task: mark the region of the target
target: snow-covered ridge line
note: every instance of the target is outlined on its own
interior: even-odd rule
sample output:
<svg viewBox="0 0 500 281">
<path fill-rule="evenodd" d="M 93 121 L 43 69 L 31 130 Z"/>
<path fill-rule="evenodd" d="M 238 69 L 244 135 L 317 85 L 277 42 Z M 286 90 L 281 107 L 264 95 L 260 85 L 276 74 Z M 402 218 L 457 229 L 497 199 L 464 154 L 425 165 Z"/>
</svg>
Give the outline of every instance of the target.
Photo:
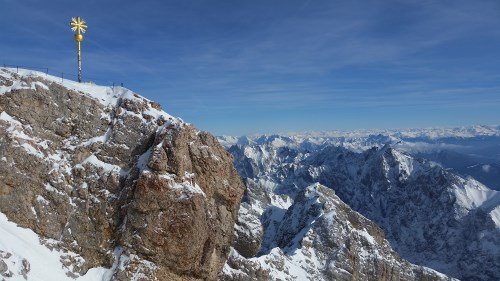
<svg viewBox="0 0 500 281">
<path fill-rule="evenodd" d="M 302 142 L 308 140 L 313 140 L 318 142 L 330 139 L 345 139 L 349 140 L 364 139 L 369 137 L 384 136 L 394 139 L 423 139 L 434 140 L 442 138 L 463 138 L 486 137 L 500 137 L 500 125 L 473 125 L 471 126 L 451 127 L 417 128 L 395 129 L 365 129 L 346 131 L 342 130 L 299 132 L 290 132 L 274 134 L 254 134 L 242 136 L 233 136 L 223 135 L 218 137 L 221 142 L 226 145 L 241 144 L 246 144 L 249 142 L 256 142 L 261 139 L 278 138 L 287 138 L 296 142 Z"/>
<path fill-rule="evenodd" d="M 367 137 L 373 135 L 381 135 L 392 136 L 402 138 L 428 138 L 433 139 L 451 137 L 460 137 L 464 138 L 482 136 L 500 136 L 500 125 L 470 125 L 472 126 L 448 127 L 411 128 L 378 129 L 365 129 L 346 131 L 339 130 L 327 131 L 295 133 L 284 133 L 285 136 L 308 137 Z"/>
<path fill-rule="evenodd" d="M 108 86 L 102 86 L 91 83 L 82 83 L 50 75 L 42 72 L 26 69 L 21 69 L 2 67 L 0 69 L 0 95 L 10 92 L 13 90 L 29 89 L 36 90 L 37 85 L 47 90 L 50 84 L 45 82 L 52 82 L 74 91 L 80 92 L 100 102 L 104 107 L 114 107 L 118 105 L 121 100 L 133 100 L 147 102 L 150 106 L 154 102 L 126 88 L 117 86 L 112 87 Z M 162 110 L 149 106 L 143 113 L 157 118 L 161 116 L 166 120 L 170 120 L 176 123 L 184 123 L 181 118 L 174 117 Z M 25 82 L 27 78 L 36 78 L 42 81 L 36 81 L 32 83 Z M 13 81 L 12 85 L 3 85 L 2 81 L 9 81 Z"/>
<path fill-rule="evenodd" d="M 18 82 L 22 78 L 40 78 L 47 81 L 56 83 L 69 89 L 82 92 L 100 101 L 104 106 L 115 105 L 119 98 L 126 98 L 133 99 L 135 98 L 132 91 L 122 87 L 115 87 L 101 86 L 90 83 L 81 83 L 67 79 L 62 79 L 59 77 L 53 76 L 42 72 L 26 69 L 4 68 L 0 68 L 0 77 Z M 11 86 L 3 86 L 2 90 L 0 90 L 0 94 L 3 94 L 11 90 L 27 88 L 32 88 L 15 83 Z M 46 87 L 49 85 L 43 85 Z"/>
</svg>

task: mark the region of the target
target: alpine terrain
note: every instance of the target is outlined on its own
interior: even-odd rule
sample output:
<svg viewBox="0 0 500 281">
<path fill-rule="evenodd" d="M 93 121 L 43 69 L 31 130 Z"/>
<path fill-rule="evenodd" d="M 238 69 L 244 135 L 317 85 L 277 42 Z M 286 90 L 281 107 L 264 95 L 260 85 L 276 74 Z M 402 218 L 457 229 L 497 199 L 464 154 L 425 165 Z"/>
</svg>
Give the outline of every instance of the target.
<svg viewBox="0 0 500 281">
<path fill-rule="evenodd" d="M 223 270 L 230 280 L 235 276 L 242 280 L 249 280 L 267 270 L 271 276 L 289 280 L 309 278 L 313 280 L 428 280 L 443 278 L 425 268 L 408 265 L 402 258 L 414 264 L 430 268 L 462 280 L 500 280 L 500 192 L 490 189 L 470 176 L 464 177 L 436 162 L 413 156 L 419 152 L 411 149 L 425 144 L 429 153 L 439 142 L 430 145 L 429 138 L 423 137 L 428 143 L 418 142 L 389 134 L 363 135 L 347 136 L 301 135 L 288 136 L 280 135 L 235 138 L 225 137 L 219 138 L 233 154 L 235 165 L 247 186 L 236 228 L 237 241 Z M 472 136 L 452 136 L 466 143 L 468 138 L 479 138 L 477 131 Z M 486 128 L 491 138 L 498 138 L 498 128 Z"/>
<path fill-rule="evenodd" d="M 218 139 L 163 111 L 160 105 L 122 87 L 107 87 L 64 80 L 35 71 L 0 68 L 0 275 L 2 280 L 224 280 L 457 280 L 500 280 L 500 192 L 490 189 L 471 174 L 482 172 L 485 180 L 495 183 L 499 178 L 484 175 L 495 172 L 497 158 L 484 152 L 495 146 L 498 128 L 482 127 L 460 130 L 464 135 L 445 131 L 429 136 L 429 131 L 396 132 L 342 136 L 296 134 L 292 136 L 222 137 Z M 491 167 L 475 169 L 462 165 L 450 168 L 448 158 L 434 155 L 452 155 L 476 167 Z M 478 138 L 478 150 L 466 150 L 473 138 Z"/>
</svg>

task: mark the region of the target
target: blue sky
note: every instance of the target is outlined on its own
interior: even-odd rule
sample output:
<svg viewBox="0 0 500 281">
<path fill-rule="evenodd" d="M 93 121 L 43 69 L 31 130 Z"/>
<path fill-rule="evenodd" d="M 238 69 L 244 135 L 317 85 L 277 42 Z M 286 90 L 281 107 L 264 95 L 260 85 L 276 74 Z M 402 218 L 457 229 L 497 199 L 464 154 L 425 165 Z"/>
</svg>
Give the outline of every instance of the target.
<svg viewBox="0 0 500 281">
<path fill-rule="evenodd" d="M 240 134 L 315 130 L 457 126 L 476 124 L 500 124 L 500 2 L 483 0 L 415 1 L 354 1 L 307 0 L 219 1 L 38 1 L 0 0 L 0 63 L 31 66 L 49 67 L 49 71 L 75 73 L 75 46 L 68 23 L 72 16 L 81 15 L 89 24 L 83 47 L 84 77 L 100 84 L 118 82 L 146 97 L 160 102 L 166 111 L 215 134 Z"/>
</svg>

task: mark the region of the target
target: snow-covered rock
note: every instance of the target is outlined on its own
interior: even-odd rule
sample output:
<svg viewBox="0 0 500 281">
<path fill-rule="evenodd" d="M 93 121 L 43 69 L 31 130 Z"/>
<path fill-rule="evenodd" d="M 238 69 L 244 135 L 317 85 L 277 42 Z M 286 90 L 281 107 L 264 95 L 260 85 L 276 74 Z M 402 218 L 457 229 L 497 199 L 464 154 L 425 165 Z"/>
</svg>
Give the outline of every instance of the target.
<svg viewBox="0 0 500 281">
<path fill-rule="evenodd" d="M 470 126 L 469 127 L 391 130 L 330 131 L 326 132 L 290 133 L 282 135 L 267 135 L 261 136 L 257 135 L 240 137 L 224 136 L 219 137 L 219 141 L 228 149 L 234 145 L 268 145 L 272 142 L 277 143 L 281 142 L 286 147 L 302 151 L 309 151 L 318 150 L 327 146 L 340 146 L 358 153 L 374 147 L 380 148 L 387 144 L 391 144 L 392 146 L 417 158 L 425 158 L 438 163 L 444 167 L 464 177 L 472 176 L 492 189 L 500 190 L 500 131 L 500 126 Z"/>
<path fill-rule="evenodd" d="M 498 224 L 499 192 L 490 189 L 472 178 L 465 178 L 445 169 L 435 162 L 417 158 L 398 148 L 397 143 L 381 144 L 366 150 L 349 148 L 347 144 L 337 145 L 312 139 L 305 140 L 287 136 L 253 137 L 250 142 L 235 144 L 229 148 L 239 172 L 244 178 L 248 189 L 241 208 L 257 210 L 253 215 L 261 224 L 263 231 L 260 252 L 253 257 L 244 256 L 251 260 L 264 256 L 270 250 L 278 248 L 287 256 L 286 245 L 280 243 L 276 236 L 289 209 L 310 185 L 318 182 L 335 191 L 336 195 L 351 208 L 378 225 L 385 232 L 385 236 L 394 250 L 403 258 L 415 264 L 428 267 L 463 280 L 500 280 L 500 229 Z M 244 270 L 228 263 L 224 269 Z M 324 255 L 320 261 L 325 262 Z M 234 252 L 231 257 L 237 256 Z"/>
<path fill-rule="evenodd" d="M 389 244 L 385 239 L 383 231 L 372 222 L 350 208 L 335 195 L 333 190 L 318 184 L 314 184 L 305 188 L 297 194 L 293 204 L 287 209 L 282 211 L 282 218 L 277 221 L 267 243 L 258 256 L 247 258 L 241 256 L 237 250 L 233 249 L 223 272 L 222 280 L 378 280 L 451 280 L 453 279 L 427 268 L 413 265 L 399 257 L 391 248 Z"/>
</svg>

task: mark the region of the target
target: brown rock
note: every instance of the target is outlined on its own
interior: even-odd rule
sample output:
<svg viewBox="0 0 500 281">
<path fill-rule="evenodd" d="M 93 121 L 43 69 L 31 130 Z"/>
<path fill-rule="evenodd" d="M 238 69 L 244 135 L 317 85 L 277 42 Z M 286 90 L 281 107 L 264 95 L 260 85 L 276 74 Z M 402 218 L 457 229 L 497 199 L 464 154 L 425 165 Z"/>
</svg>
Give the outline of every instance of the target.
<svg viewBox="0 0 500 281">
<path fill-rule="evenodd" d="M 137 180 L 132 202 L 127 214 L 127 230 L 124 236 L 124 245 L 134 245 L 135 250 L 157 264 L 163 264 L 179 276 L 192 276 L 203 279 L 215 280 L 228 255 L 233 235 L 233 227 L 243 190 L 243 185 L 231 164 L 229 154 L 217 144 L 214 138 L 205 133 L 198 133 L 192 126 L 184 126 L 173 129 L 166 134 L 158 134 L 161 140 L 156 139 L 153 143 L 163 143 L 163 145 L 153 147 L 148 167 L 155 168 L 153 172 L 143 172 Z M 158 171 L 165 171 L 165 169 L 172 173 L 169 181 Z M 159 164 L 167 164 L 159 169 Z M 161 152 L 164 148 L 168 152 Z M 198 189 L 193 191 L 193 187 Z"/>
<path fill-rule="evenodd" d="M 11 85 L 22 80 L 27 87 L 0 95 L 0 110 L 16 121 L 0 120 L 0 211 L 19 226 L 31 228 L 42 237 L 57 241 L 53 246 L 76 253 L 86 261 L 82 264 L 74 266 L 76 276 L 96 266 L 111 267 L 116 258 L 123 264 L 114 274 L 115 280 L 130 280 L 132 276 L 145 275 L 150 280 L 215 280 L 225 261 L 233 238 L 233 228 L 244 187 L 232 164 L 232 158 L 218 143 L 214 137 L 167 115 L 153 116 L 144 111 L 161 107 L 136 95 L 125 95 L 123 99 L 109 88 L 117 103 L 109 106 L 85 93 L 68 89 L 61 85 L 37 76 L 25 76 L 9 73 L 9 79 L 1 75 L 5 70 L 0 70 L 0 85 Z M 121 256 L 115 257 L 116 249 L 121 249 Z M 74 264 L 74 258 L 66 261 Z"/>
</svg>

